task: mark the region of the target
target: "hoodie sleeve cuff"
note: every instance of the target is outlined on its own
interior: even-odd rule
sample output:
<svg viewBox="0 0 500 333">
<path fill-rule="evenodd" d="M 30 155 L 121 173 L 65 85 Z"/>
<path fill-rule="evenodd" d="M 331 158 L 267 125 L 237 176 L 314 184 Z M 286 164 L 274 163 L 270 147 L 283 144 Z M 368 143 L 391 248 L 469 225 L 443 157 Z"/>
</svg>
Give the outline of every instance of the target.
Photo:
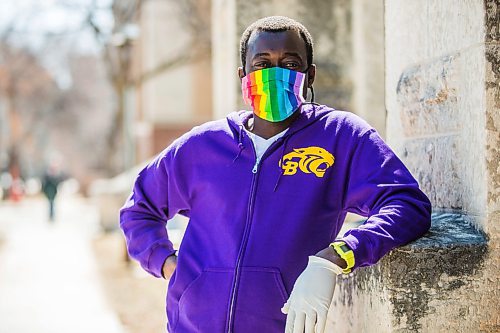
<svg viewBox="0 0 500 333">
<path fill-rule="evenodd" d="M 358 238 L 351 234 L 348 234 L 341 238 L 336 240 L 345 242 L 348 247 L 353 251 L 355 262 L 354 267 L 353 265 L 352 270 L 356 269 L 358 267 L 362 266 L 366 266 L 366 263 L 367 259 L 364 246 L 363 246 Z"/>
<path fill-rule="evenodd" d="M 161 278 L 164 276 L 162 271 L 165 260 L 176 252 L 173 248 L 162 244 L 163 245 L 159 245 L 152 249 L 151 253 L 148 260 L 148 269 L 147 269 L 150 273 L 156 277 Z"/>
</svg>

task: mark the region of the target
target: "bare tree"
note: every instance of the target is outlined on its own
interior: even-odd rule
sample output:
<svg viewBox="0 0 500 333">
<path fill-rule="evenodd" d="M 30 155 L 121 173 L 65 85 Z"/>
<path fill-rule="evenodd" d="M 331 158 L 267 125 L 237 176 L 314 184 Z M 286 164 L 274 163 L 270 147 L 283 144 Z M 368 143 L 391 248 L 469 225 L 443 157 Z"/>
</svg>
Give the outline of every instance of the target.
<svg viewBox="0 0 500 333">
<path fill-rule="evenodd" d="M 0 113 L 0 121 L 4 130 L 0 138 L 0 154 L 5 154 L 10 171 L 17 177 L 22 169 L 28 170 L 30 176 L 41 172 L 51 149 L 61 152 L 66 158 L 72 173 L 83 178 L 85 173 L 93 173 L 92 169 L 103 169 L 102 161 L 109 153 L 100 139 L 109 129 L 107 118 L 110 114 L 109 96 L 107 86 L 108 78 L 100 76 L 99 60 L 92 56 L 85 56 L 86 61 L 81 61 L 83 56 L 74 53 L 71 49 L 72 41 L 88 28 L 88 23 L 83 23 L 76 30 L 56 32 L 37 32 L 36 39 L 43 42 L 34 50 L 30 42 L 33 38 L 33 33 L 28 26 L 18 24 L 27 17 L 14 16 L 11 22 L 0 31 L 0 105 L 6 111 Z M 54 73 L 47 71 L 44 61 L 48 59 L 60 59 L 64 64 L 57 65 L 60 70 L 68 72 L 67 76 L 72 77 L 72 85 L 63 89 L 59 88 L 54 77 Z M 22 14 L 34 18 L 29 12 Z"/>
<path fill-rule="evenodd" d="M 105 143 L 107 150 L 103 155 L 107 161 L 107 167 L 113 174 L 123 169 L 122 156 L 124 128 L 124 102 L 126 90 L 133 86 L 167 71 L 198 60 L 210 53 L 210 0 L 188 0 L 180 1 L 168 0 L 179 9 L 179 18 L 191 36 L 183 48 L 171 54 L 154 68 L 142 73 L 133 73 L 131 69 L 135 44 L 127 29 L 136 24 L 140 17 L 142 8 L 149 0 L 126 0 L 114 1 L 109 5 L 104 6 L 97 0 L 91 0 L 87 6 L 67 0 L 60 0 L 56 5 L 80 12 L 83 18 L 80 26 L 58 32 L 43 33 L 44 44 L 52 50 L 64 51 L 58 45 L 60 40 L 77 38 L 85 31 L 91 31 L 100 48 L 108 79 L 114 93 L 114 112 Z M 10 131 L 9 146 L 10 155 L 9 160 L 14 161 L 21 155 L 18 147 L 26 146 L 26 142 L 34 142 L 38 145 L 44 144 L 48 137 L 65 132 L 72 135 L 80 133 L 76 127 L 81 119 L 77 112 L 89 113 L 85 106 L 91 96 L 90 85 L 80 82 L 80 86 L 64 91 L 58 88 L 50 74 L 40 64 L 39 57 L 25 48 L 12 46 L 10 40 L 19 40 L 29 23 L 38 14 L 35 10 L 25 14 L 21 20 L 16 16 L 0 33 L 0 97 L 6 105 Z M 111 28 L 101 23 L 100 15 L 111 12 L 115 23 Z M 96 143 L 82 133 L 74 140 Z M 73 148 L 82 149 L 82 143 L 72 143 Z M 62 144 L 69 145 L 73 140 L 59 140 Z M 88 75 L 83 70 L 73 75 Z M 18 21 L 25 22 L 26 26 L 20 27 Z M 66 57 L 73 57 L 70 51 Z"/>
<path fill-rule="evenodd" d="M 165 72 L 196 61 L 210 53 L 211 42 L 210 27 L 210 0 L 185 0 L 181 1 L 167 0 L 178 7 L 180 15 L 178 19 L 182 20 L 191 37 L 185 47 L 162 61 L 156 67 L 144 72 L 133 75 L 131 68 L 134 44 L 133 38 L 127 35 L 128 29 L 139 20 L 143 6 L 150 0 L 126 0 L 114 1 L 111 7 L 114 19 L 114 25 L 111 34 L 102 30 L 96 20 L 96 14 L 100 9 L 95 0 L 89 8 L 86 21 L 94 32 L 96 38 L 103 47 L 103 57 L 108 69 L 108 74 L 116 95 L 116 111 L 112 129 L 109 135 L 108 146 L 110 150 L 110 156 L 114 156 L 116 161 L 116 153 L 123 149 L 122 144 L 125 106 L 124 102 L 126 89 Z"/>
<path fill-rule="evenodd" d="M 23 48 L 13 47 L 6 43 L 6 39 L 9 35 L 4 33 L 0 42 L 0 84 L 0 96 L 6 108 L 6 121 L 9 125 L 10 135 L 8 142 L 1 144 L 7 149 L 9 168 L 15 176 L 19 176 L 21 167 L 20 162 L 24 150 L 28 149 L 30 145 L 38 141 L 33 139 L 37 128 L 46 118 L 47 113 L 52 109 L 56 102 L 58 89 L 50 74 L 41 66 L 37 58 L 29 51 Z"/>
<path fill-rule="evenodd" d="M 96 39 L 101 46 L 103 59 L 106 65 L 108 76 L 115 93 L 116 106 L 112 126 L 108 136 L 108 165 L 111 170 L 118 171 L 124 167 L 118 163 L 123 147 L 123 132 L 125 91 L 130 81 L 130 66 L 131 56 L 130 41 L 124 35 L 122 40 L 117 40 L 120 36 L 122 27 L 134 20 L 140 8 L 140 0 L 126 0 L 113 2 L 111 9 L 114 19 L 114 26 L 111 32 L 103 30 L 96 19 L 98 13 L 101 9 L 95 0 L 93 0 L 91 4 L 88 8 L 85 21 L 92 30 Z"/>
</svg>

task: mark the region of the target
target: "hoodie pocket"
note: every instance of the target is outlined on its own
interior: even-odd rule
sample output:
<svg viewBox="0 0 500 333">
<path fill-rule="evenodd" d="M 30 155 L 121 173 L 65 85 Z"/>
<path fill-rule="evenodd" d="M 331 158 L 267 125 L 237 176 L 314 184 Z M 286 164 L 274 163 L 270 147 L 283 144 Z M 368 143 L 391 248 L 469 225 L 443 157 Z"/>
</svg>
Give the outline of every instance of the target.
<svg viewBox="0 0 500 333">
<path fill-rule="evenodd" d="M 288 299 L 288 295 L 284 286 L 280 271 L 276 268 L 258 267 L 243 267 L 237 296 L 236 309 L 234 328 L 235 332 L 283 332 L 285 327 L 286 316 L 281 312 L 281 308 Z"/>
<path fill-rule="evenodd" d="M 187 332 L 191 333 L 198 332 L 223 332 L 225 328 L 229 298 L 233 272 L 231 269 L 217 268 L 207 268 L 198 277 L 189 284 L 179 299 L 177 321 L 174 325 L 174 332 L 182 333 Z"/>
</svg>

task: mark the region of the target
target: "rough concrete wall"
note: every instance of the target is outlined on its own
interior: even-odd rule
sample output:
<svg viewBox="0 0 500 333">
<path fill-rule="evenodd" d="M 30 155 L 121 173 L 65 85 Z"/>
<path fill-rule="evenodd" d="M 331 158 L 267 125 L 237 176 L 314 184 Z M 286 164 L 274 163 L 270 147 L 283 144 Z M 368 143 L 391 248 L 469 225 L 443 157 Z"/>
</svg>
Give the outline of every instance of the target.
<svg viewBox="0 0 500 333">
<path fill-rule="evenodd" d="M 388 109 L 388 140 L 405 161 L 431 199 L 435 208 L 446 208 L 461 209 L 475 216 L 484 215 L 486 190 L 485 167 L 485 117 L 486 101 L 485 96 L 484 5 L 479 1 L 390 1 L 386 2 L 386 102 Z"/>
<path fill-rule="evenodd" d="M 486 231 L 493 235 L 497 240 L 500 236 L 500 1 L 486 0 L 485 5 L 486 10 L 485 17 L 486 41 L 485 52 L 486 50 L 486 158 L 487 180 L 488 187 L 487 196 L 487 208 L 488 219 L 491 223 L 486 226 Z"/>
<path fill-rule="evenodd" d="M 397 100 L 398 108 L 388 112 L 397 114 L 401 125 L 396 129 L 402 132 L 402 136 L 388 142 L 398 142 L 398 152 L 430 198 L 434 208 L 449 208 L 465 211 L 474 216 L 484 216 L 484 205 L 486 197 L 486 181 L 483 176 L 485 167 L 484 155 L 485 151 L 484 112 L 485 108 L 484 87 L 484 45 L 477 45 L 452 54 L 429 60 L 408 67 L 401 73 L 397 86 L 390 91 Z M 389 126 L 389 134 L 395 128 Z M 484 220 L 478 219 L 479 224 Z"/>
<path fill-rule="evenodd" d="M 195 40 L 193 29 L 186 28 L 186 20 L 187 10 L 174 1 L 157 1 L 147 1 L 142 4 L 140 19 L 140 42 L 136 57 L 141 64 L 136 64 L 137 76 L 146 75 L 147 77 L 143 78 L 141 95 L 138 102 L 141 103 L 143 119 L 155 125 L 177 124 L 181 126 L 198 124 L 212 119 L 212 90 L 210 78 L 212 73 L 211 66 L 211 53 L 204 55 L 203 59 L 196 58 L 190 62 L 189 57 L 194 53 L 202 51 L 191 46 Z M 203 15 L 208 15 L 201 10 L 209 7 L 206 1 L 200 1 L 198 5 Z"/>
<path fill-rule="evenodd" d="M 432 201 L 435 209 L 443 209 L 465 213 L 472 224 L 484 231 L 489 239 L 482 266 L 452 283 L 454 287 L 444 292 L 442 287 L 450 284 L 449 273 L 440 277 L 440 284 L 427 286 L 427 305 L 419 309 L 419 319 L 415 322 L 393 320 L 395 331 L 448 332 L 496 332 L 500 330 L 499 307 L 499 274 L 500 270 L 499 221 L 499 121 L 499 25 L 500 10 L 498 1 L 414 1 L 386 0 L 386 104 L 388 108 L 388 134 L 389 142 L 408 166 Z M 455 262 L 450 271 L 460 271 L 464 263 Z M 416 288 L 413 281 L 409 288 Z"/>
<path fill-rule="evenodd" d="M 390 271 L 398 273 L 392 275 L 390 285 L 398 286 L 395 316 L 394 321 L 394 332 L 477 332 L 482 331 L 493 332 L 493 330 L 480 330 L 481 325 L 485 323 L 480 316 L 484 310 L 489 311 L 482 301 L 486 300 L 484 292 L 488 286 L 485 278 L 489 257 L 487 240 L 485 236 L 472 227 L 469 215 L 443 213 L 433 215 L 433 228 L 425 237 L 403 248 L 395 250 L 388 258 Z M 488 314 L 490 321 L 494 312 L 490 310 Z M 491 276 L 492 272 L 488 270 L 487 274 Z"/>
<path fill-rule="evenodd" d="M 333 301 L 329 311 L 326 332 L 344 332 L 348 333 L 371 332 L 392 332 L 392 317 L 393 307 L 390 301 L 390 294 L 385 284 L 381 270 L 381 264 L 368 269 L 359 269 L 348 278 L 338 277 Z"/>
<path fill-rule="evenodd" d="M 493 301 L 487 305 L 497 310 L 495 319 L 489 319 L 483 314 L 482 324 L 486 330 L 495 331 L 500 331 L 500 263 L 500 0 L 485 0 L 485 36 L 486 82 L 486 175 L 487 191 L 485 232 L 490 236 L 491 257 L 489 269 L 485 274 L 488 282 L 495 290 L 488 300 Z"/>
<path fill-rule="evenodd" d="M 489 259 L 487 240 L 483 233 L 477 231 L 471 224 L 468 216 L 460 214 L 441 213 L 433 215 L 431 231 L 424 237 L 406 246 L 394 250 L 380 261 L 376 266 L 358 269 L 347 279 L 338 278 L 336 292 L 330 313 L 329 332 L 339 331 L 351 333 L 408 332 L 468 332 L 495 332 L 495 326 L 490 323 L 496 308 L 494 302 L 487 304 L 493 307 L 488 313 L 489 317 L 484 319 L 484 311 L 488 308 L 483 304 L 485 285 L 483 276 Z M 488 269 L 489 277 L 493 273 Z M 489 301 L 494 300 L 492 295 Z"/>
<path fill-rule="evenodd" d="M 315 96 L 315 101 L 340 109 L 353 110 L 352 95 L 353 84 L 352 79 L 352 62 L 353 58 L 351 40 L 351 0 L 315 0 L 307 1 L 289 0 L 285 1 L 273 0 L 261 0 L 251 1 L 236 0 L 236 12 L 237 38 L 238 42 L 245 28 L 254 21 L 264 16 L 277 15 L 288 16 L 297 20 L 305 25 L 313 36 L 315 42 L 314 53 L 314 62 L 318 67 L 316 79 L 314 84 Z M 240 108 L 246 108 L 239 98 L 238 102 Z M 237 57 L 240 66 L 239 53 Z M 238 86 L 238 93 L 241 94 Z"/>
<path fill-rule="evenodd" d="M 384 67 L 384 0 L 352 0 L 352 25 L 353 63 L 353 111 L 374 126 L 381 135 L 385 138 L 386 116 L 385 104 Z"/>
<path fill-rule="evenodd" d="M 236 17 L 235 0 L 212 0 L 212 63 L 213 111 L 213 117 L 217 119 L 225 117 L 229 113 L 234 111 L 237 101 L 241 100 L 241 91 L 236 89 L 239 81 L 236 69 L 239 63 L 235 51 L 237 48 L 236 27 Z"/>
<path fill-rule="evenodd" d="M 184 51 L 192 37 L 183 29 L 179 20 L 165 19 L 179 16 L 179 8 L 170 1 L 146 1 L 142 7 L 141 28 L 142 50 L 141 48 L 142 69 L 143 73 L 153 70 L 164 61 Z M 192 70 L 191 66 L 180 66 L 171 70 L 158 75 L 151 79 L 145 81 L 142 88 L 143 114 L 145 120 L 154 124 L 175 123 L 186 123 L 192 119 L 193 106 L 191 102 Z M 169 36 L 169 43 L 165 42 L 165 36 Z M 171 31 L 177 31 L 173 35 Z"/>
<path fill-rule="evenodd" d="M 397 96 L 397 87 L 401 75 L 409 66 L 454 54 L 459 50 L 465 50 L 484 41 L 484 13 L 483 4 L 479 1 L 452 0 L 438 1 L 386 0 L 385 10 L 386 52 L 386 106 L 388 111 L 388 139 L 394 147 L 399 148 L 400 138 L 404 138 L 401 115 L 393 110 L 399 110 L 399 104 Z M 481 84 L 479 79 L 473 82 Z"/>
</svg>

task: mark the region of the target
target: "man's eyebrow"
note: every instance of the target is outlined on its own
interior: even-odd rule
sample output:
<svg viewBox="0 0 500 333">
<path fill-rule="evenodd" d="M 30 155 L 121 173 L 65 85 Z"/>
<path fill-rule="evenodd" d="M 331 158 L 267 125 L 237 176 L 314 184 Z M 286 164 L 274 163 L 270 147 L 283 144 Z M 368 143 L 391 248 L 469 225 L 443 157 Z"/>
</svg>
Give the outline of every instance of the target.
<svg viewBox="0 0 500 333">
<path fill-rule="evenodd" d="M 252 57 L 255 58 L 262 56 L 270 56 L 270 53 L 262 52 L 261 53 L 257 53 Z"/>
<path fill-rule="evenodd" d="M 302 60 L 302 58 L 300 54 L 296 52 L 285 52 L 284 54 L 288 56 L 293 56 L 297 57 Z"/>
<path fill-rule="evenodd" d="M 288 56 L 293 56 L 298 58 L 302 60 L 300 53 L 296 52 L 285 52 L 284 54 Z M 265 56 L 270 56 L 270 53 L 264 52 L 259 52 L 261 53 L 257 53 L 252 57 L 255 58 L 262 56 L 267 57 Z"/>
</svg>

